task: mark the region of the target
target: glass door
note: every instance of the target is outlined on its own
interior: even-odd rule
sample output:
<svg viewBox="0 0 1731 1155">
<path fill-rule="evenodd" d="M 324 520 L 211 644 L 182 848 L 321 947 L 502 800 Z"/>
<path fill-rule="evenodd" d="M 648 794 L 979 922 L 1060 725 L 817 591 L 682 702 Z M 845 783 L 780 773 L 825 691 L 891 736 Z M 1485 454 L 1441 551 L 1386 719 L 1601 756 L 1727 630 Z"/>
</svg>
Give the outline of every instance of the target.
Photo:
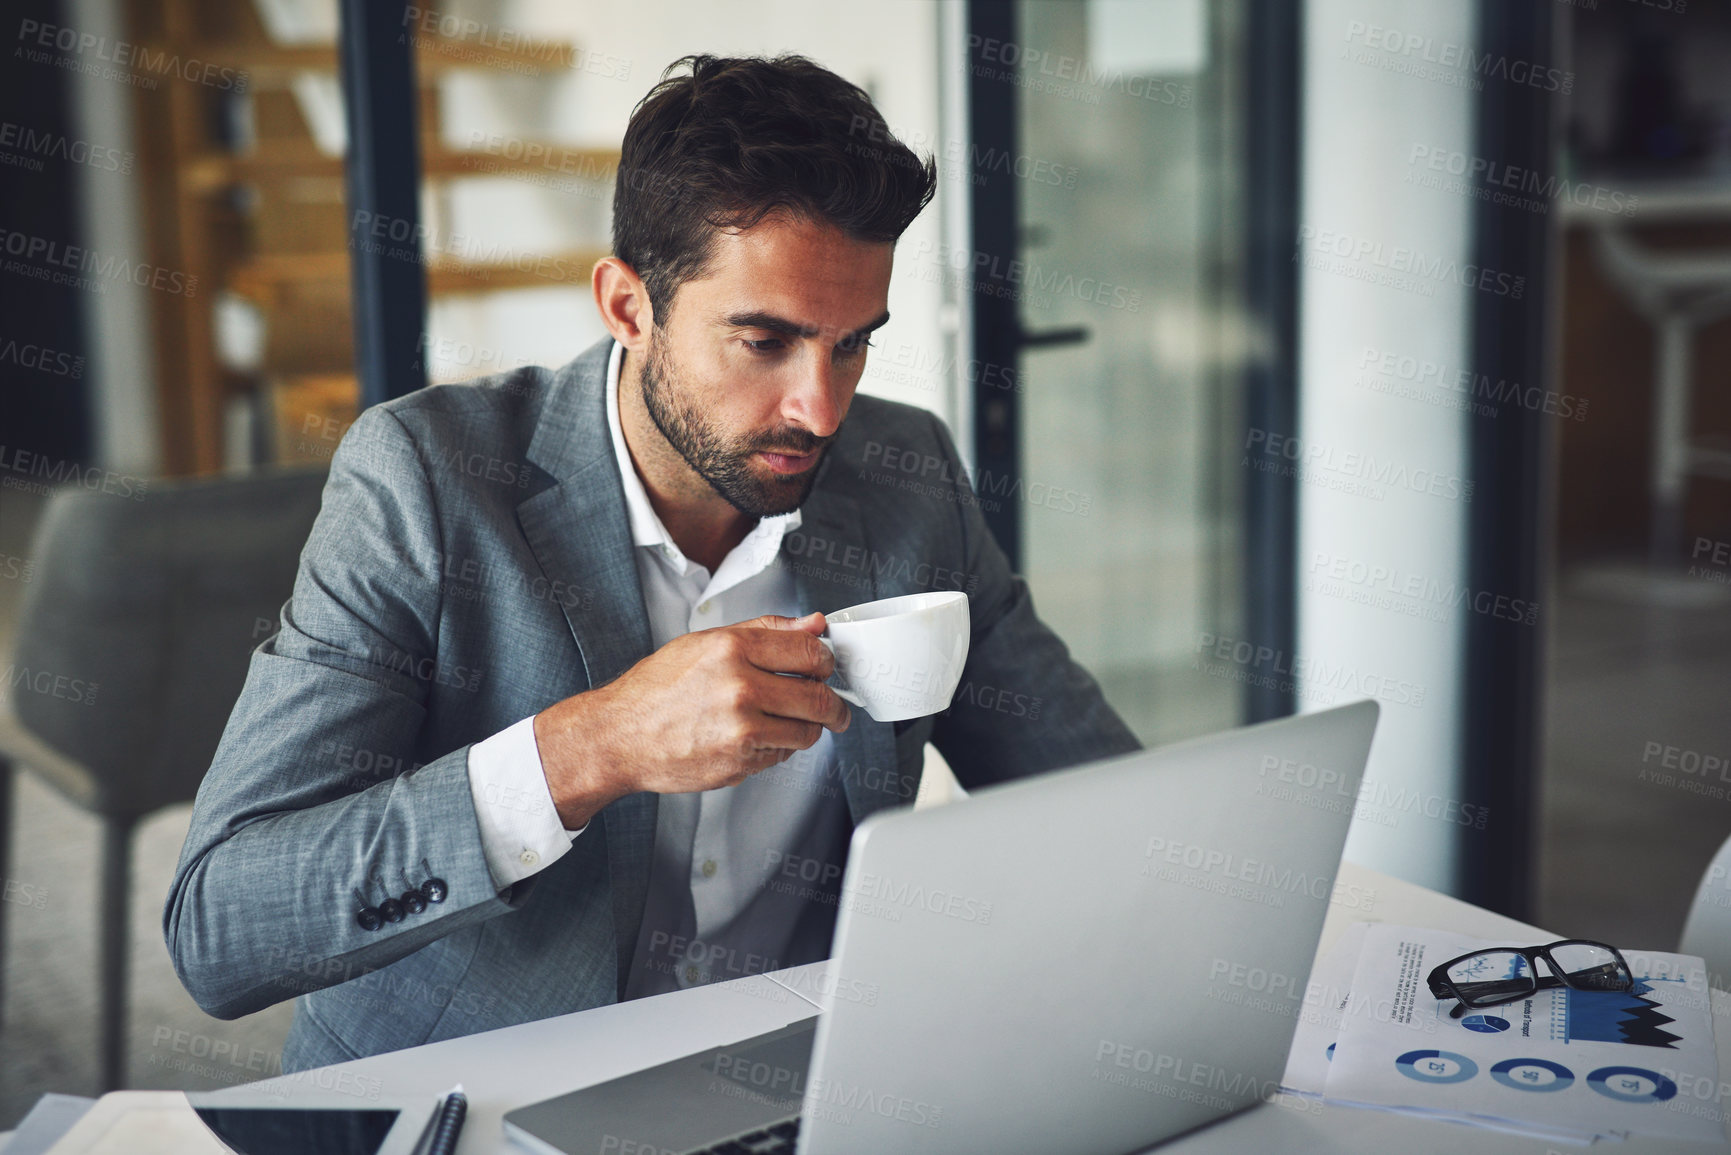
<svg viewBox="0 0 1731 1155">
<path fill-rule="evenodd" d="M 1241 370 L 1249 349 L 1240 301 L 1242 227 L 1234 109 L 1237 5 L 1231 0 L 1019 0 L 1003 39 L 972 33 L 969 60 L 974 101 L 1014 103 L 1014 147 L 1007 158 L 974 144 L 975 165 L 1014 172 L 1015 262 L 976 261 L 976 310 L 1007 298 L 1014 305 L 1015 395 L 978 387 L 976 433 L 983 501 L 997 500 L 989 473 L 999 409 L 1012 413 L 1019 463 L 1008 491 L 1023 570 L 1042 616 L 1101 681 L 1109 698 L 1145 743 L 1161 743 L 1234 725 L 1242 718 L 1243 688 L 1205 658 L 1217 639 L 1241 637 Z"/>
</svg>

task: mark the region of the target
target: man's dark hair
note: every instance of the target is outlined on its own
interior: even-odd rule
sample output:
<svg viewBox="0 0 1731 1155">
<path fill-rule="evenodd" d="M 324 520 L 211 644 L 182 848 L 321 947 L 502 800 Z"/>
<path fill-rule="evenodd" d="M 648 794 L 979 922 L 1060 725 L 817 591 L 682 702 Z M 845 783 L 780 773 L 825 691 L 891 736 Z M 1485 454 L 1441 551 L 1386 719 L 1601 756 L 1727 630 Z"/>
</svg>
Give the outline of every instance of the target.
<svg viewBox="0 0 1731 1155">
<path fill-rule="evenodd" d="M 800 55 L 785 55 L 770 59 L 694 55 L 675 61 L 633 111 L 623 142 L 613 207 L 613 253 L 635 269 L 645 285 L 658 323 L 665 324 L 677 285 L 704 274 L 716 229 L 751 228 L 772 213 L 784 212 L 835 228 L 856 241 L 893 243 L 934 196 L 936 168 L 891 135 L 866 91 Z"/>
</svg>

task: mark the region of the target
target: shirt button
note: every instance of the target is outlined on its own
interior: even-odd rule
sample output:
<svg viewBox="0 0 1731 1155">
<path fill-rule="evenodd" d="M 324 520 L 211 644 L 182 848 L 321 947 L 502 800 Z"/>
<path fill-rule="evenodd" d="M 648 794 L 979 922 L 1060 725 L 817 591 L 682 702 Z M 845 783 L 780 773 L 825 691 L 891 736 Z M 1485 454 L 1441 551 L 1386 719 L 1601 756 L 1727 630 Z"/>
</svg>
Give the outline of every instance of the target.
<svg viewBox="0 0 1731 1155">
<path fill-rule="evenodd" d="M 716 873 L 718 868 L 717 864 L 714 860 L 710 859 L 702 862 L 701 871 L 705 878 L 713 877 Z"/>
<path fill-rule="evenodd" d="M 698 982 L 702 974 L 697 967 L 693 965 L 688 965 L 684 968 L 683 977 L 686 984 L 694 984 Z"/>
<path fill-rule="evenodd" d="M 698 612 L 706 614 L 712 611 L 712 601 L 707 600 L 698 605 Z"/>
<path fill-rule="evenodd" d="M 530 867 L 536 866 L 540 860 L 539 854 L 534 850 L 525 848 L 520 854 L 519 859 L 520 863 L 525 866 Z"/>
</svg>

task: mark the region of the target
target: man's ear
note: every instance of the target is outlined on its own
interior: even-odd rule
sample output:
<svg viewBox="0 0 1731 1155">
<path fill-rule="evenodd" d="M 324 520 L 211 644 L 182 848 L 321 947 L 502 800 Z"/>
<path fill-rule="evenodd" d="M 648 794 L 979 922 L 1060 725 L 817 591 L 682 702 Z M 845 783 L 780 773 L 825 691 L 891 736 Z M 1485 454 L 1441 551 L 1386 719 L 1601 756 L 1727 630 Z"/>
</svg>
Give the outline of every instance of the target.
<svg viewBox="0 0 1731 1155">
<path fill-rule="evenodd" d="M 608 256 L 597 262 L 592 271 L 592 289 L 600 317 L 612 336 L 629 351 L 640 353 L 645 346 L 653 323 L 653 309 L 643 282 L 631 266 L 615 256 Z"/>
</svg>

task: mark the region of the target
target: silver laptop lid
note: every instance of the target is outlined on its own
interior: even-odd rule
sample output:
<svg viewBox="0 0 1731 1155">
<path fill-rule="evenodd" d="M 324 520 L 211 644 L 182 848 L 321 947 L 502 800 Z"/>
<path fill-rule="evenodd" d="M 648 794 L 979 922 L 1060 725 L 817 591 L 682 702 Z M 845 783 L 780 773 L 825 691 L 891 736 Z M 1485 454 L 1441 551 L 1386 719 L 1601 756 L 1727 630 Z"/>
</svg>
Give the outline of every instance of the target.
<svg viewBox="0 0 1731 1155">
<path fill-rule="evenodd" d="M 835 941 L 831 1003 L 820 1021 L 803 1108 L 800 1155 L 907 1155 L 964 1150 L 1037 1155 L 1121 1155 L 1238 1110 L 1274 1092 L 1283 1069 L 1379 712 L 1366 701 L 988 789 L 954 805 L 873 816 L 854 833 Z"/>
</svg>

